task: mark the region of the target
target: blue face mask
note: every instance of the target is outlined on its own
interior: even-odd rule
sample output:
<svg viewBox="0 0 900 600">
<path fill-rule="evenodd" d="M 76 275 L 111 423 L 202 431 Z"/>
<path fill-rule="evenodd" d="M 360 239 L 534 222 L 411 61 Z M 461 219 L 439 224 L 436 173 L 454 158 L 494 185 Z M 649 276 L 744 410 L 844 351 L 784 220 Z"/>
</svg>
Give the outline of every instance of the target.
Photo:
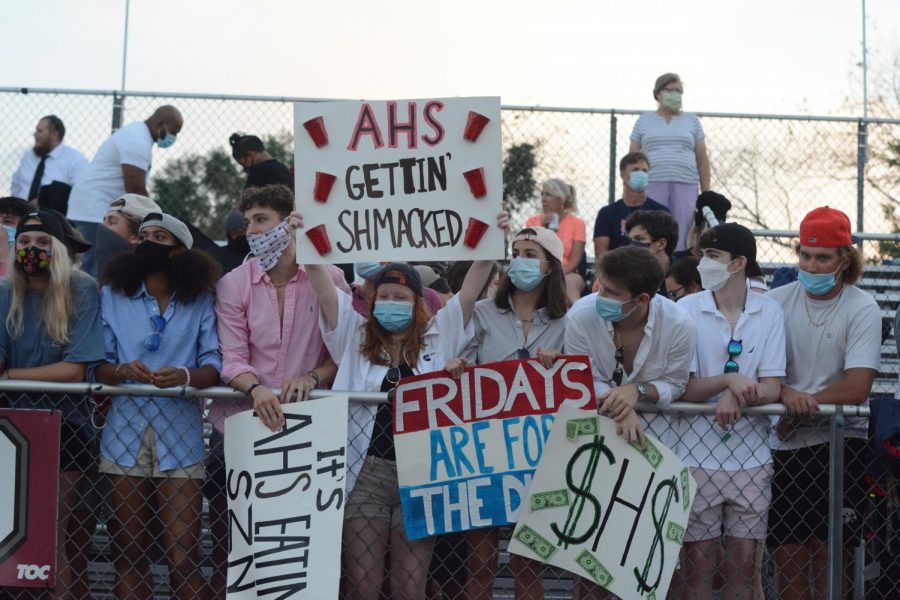
<svg viewBox="0 0 900 600">
<path fill-rule="evenodd" d="M 9 225 L 3 224 L 3 227 L 6 232 L 8 240 L 8 245 L 10 251 L 15 246 L 16 227 Z"/>
<path fill-rule="evenodd" d="M 363 263 L 356 263 L 355 268 L 358 275 L 362 278 L 371 281 L 382 267 L 381 263 L 375 262 L 365 262 Z"/>
<path fill-rule="evenodd" d="M 798 273 L 798 280 L 803 287 L 811 294 L 817 296 L 824 295 L 832 291 L 836 285 L 836 273 L 814 274 L 800 270 Z"/>
<path fill-rule="evenodd" d="M 532 258 L 514 257 L 511 262 L 510 268 L 508 273 L 511 283 L 518 289 L 525 292 L 531 291 L 540 285 L 545 276 L 540 270 L 541 260 L 537 258 Z"/>
<path fill-rule="evenodd" d="M 623 313 L 623 305 L 631 300 L 624 302 L 618 301 L 613 299 L 607 298 L 598 294 L 596 300 L 595 308 L 599 316 L 606 321 L 615 322 L 621 321 L 631 314 L 636 308 L 634 308 L 626 314 Z"/>
<path fill-rule="evenodd" d="M 401 301 L 376 301 L 374 307 L 373 316 L 382 327 L 388 331 L 393 333 L 401 331 L 407 328 L 412 321 L 413 302 Z"/>
<path fill-rule="evenodd" d="M 643 192 L 647 187 L 649 183 L 649 174 L 644 171 L 633 171 L 630 175 L 628 184 L 630 188 L 636 192 Z"/>
<path fill-rule="evenodd" d="M 171 147 L 175 143 L 176 139 L 176 135 L 171 133 L 167 131 L 165 136 L 161 136 L 157 141 L 157 146 L 164 149 Z"/>
</svg>

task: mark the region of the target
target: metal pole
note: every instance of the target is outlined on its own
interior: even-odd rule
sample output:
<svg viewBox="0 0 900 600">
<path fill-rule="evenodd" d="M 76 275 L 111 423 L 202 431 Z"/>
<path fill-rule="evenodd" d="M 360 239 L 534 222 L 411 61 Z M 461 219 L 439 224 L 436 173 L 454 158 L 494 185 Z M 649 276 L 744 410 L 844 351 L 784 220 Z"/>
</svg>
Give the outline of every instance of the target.
<svg viewBox="0 0 900 600">
<path fill-rule="evenodd" d="M 609 155 L 609 184 L 608 203 L 612 204 L 616 201 L 615 194 L 616 178 L 617 142 L 617 118 L 614 109 L 610 114 L 610 132 Z"/>
<path fill-rule="evenodd" d="M 119 91 L 113 91 L 112 133 L 113 133 L 122 126 L 122 122 L 124 107 L 124 97 Z"/>
<path fill-rule="evenodd" d="M 864 231 L 864 197 L 865 175 L 865 166 L 867 159 L 867 122 L 865 118 L 858 121 L 857 173 L 857 221 L 856 228 L 858 232 Z"/>
<path fill-rule="evenodd" d="M 130 0 L 126 0 L 125 20 L 124 27 L 123 55 L 120 91 L 124 92 L 126 83 L 127 52 L 128 48 L 129 19 L 130 9 Z"/>
<path fill-rule="evenodd" d="M 830 493 L 829 498 L 828 576 L 828 600 L 838 600 L 842 598 L 843 575 L 843 508 L 844 486 L 844 431 L 845 421 L 842 406 L 837 404 L 835 412 L 831 419 L 831 432 L 829 470 Z"/>
<path fill-rule="evenodd" d="M 867 77 L 867 38 L 866 15 L 866 0 L 861 0 L 862 14 L 862 57 L 863 79 L 863 116 L 865 120 L 868 116 L 868 100 Z"/>
</svg>

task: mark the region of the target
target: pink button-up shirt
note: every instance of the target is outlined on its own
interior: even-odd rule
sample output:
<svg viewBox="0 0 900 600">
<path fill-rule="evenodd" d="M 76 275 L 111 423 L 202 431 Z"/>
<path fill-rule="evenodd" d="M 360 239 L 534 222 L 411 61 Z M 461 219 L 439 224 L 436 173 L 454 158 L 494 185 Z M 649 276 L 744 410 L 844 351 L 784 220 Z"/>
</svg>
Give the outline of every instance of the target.
<svg viewBox="0 0 900 600">
<path fill-rule="evenodd" d="M 271 388 L 279 388 L 290 378 L 301 376 L 318 366 L 328 356 L 318 325 L 320 309 L 318 299 L 302 266 L 284 287 L 284 310 L 283 323 L 279 323 L 276 290 L 267 273 L 261 270 L 254 258 L 225 275 L 216 286 L 216 308 L 219 338 L 223 361 L 221 379 L 226 383 L 243 373 L 252 373 L 264 385 Z M 225 417 L 252 408 L 252 399 L 216 399 L 210 408 L 209 419 L 218 431 L 223 432 Z M 328 266 L 337 287 L 349 293 L 349 287 L 340 268 Z"/>
</svg>

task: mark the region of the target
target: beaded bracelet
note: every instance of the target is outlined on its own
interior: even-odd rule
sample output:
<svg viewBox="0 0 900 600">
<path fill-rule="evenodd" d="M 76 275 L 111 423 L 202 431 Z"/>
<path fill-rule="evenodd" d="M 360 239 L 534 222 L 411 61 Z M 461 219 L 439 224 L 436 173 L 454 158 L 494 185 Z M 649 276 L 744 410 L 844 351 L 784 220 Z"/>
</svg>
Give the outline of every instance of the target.
<svg viewBox="0 0 900 600">
<path fill-rule="evenodd" d="M 186 381 L 184 385 L 186 387 L 190 386 L 191 382 L 191 377 L 190 370 L 185 366 L 178 367 L 183 370 L 186 376 Z"/>
</svg>

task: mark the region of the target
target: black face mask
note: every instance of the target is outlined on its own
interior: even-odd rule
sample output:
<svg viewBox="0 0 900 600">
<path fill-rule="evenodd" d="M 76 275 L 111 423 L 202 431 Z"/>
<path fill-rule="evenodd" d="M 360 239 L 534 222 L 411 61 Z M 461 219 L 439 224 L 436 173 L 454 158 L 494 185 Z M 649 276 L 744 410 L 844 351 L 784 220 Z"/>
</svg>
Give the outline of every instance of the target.
<svg viewBox="0 0 900 600">
<path fill-rule="evenodd" d="M 135 254 L 141 267 L 148 273 L 158 272 L 168 267 L 171 261 L 170 254 L 174 247 L 146 240 L 139 243 L 135 249 Z"/>
<path fill-rule="evenodd" d="M 251 251 L 246 236 L 242 236 L 232 239 L 228 238 L 227 245 L 228 249 L 237 254 L 246 255 Z"/>
</svg>

